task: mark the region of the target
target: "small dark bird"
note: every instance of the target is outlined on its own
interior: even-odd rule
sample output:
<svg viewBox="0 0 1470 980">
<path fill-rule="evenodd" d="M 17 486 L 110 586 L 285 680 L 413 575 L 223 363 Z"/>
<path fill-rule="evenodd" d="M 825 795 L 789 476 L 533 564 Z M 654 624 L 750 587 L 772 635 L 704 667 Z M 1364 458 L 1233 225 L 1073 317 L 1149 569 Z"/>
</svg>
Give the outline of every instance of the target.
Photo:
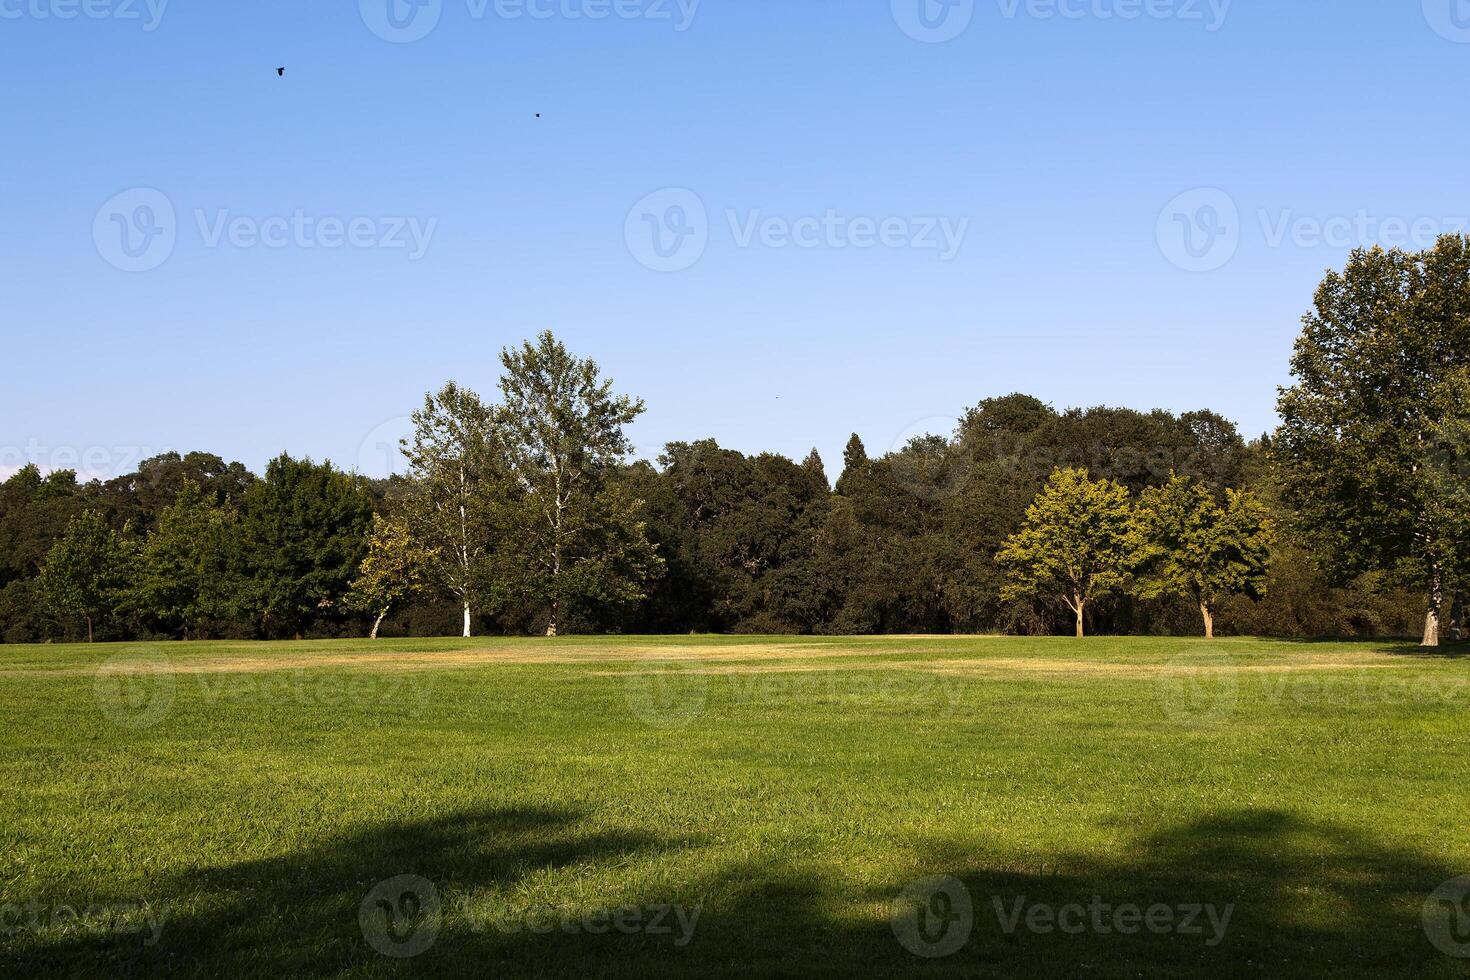
<svg viewBox="0 0 1470 980">
<path fill-rule="evenodd" d="M 278 76 L 284 77 L 285 67 L 278 67 L 277 70 Z"/>
<path fill-rule="evenodd" d="M 535 113 L 535 117 L 539 119 L 540 117 L 541 119 L 541 113 L 537 112 L 539 113 Z"/>
</svg>

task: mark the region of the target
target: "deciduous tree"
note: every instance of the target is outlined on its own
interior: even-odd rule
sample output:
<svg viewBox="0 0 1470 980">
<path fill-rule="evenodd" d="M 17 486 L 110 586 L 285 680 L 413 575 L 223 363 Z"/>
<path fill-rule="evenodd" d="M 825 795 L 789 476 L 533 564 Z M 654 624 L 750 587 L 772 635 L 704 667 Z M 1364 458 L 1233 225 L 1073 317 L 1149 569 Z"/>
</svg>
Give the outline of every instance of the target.
<svg viewBox="0 0 1470 980">
<path fill-rule="evenodd" d="M 1200 609 L 1206 637 L 1214 637 L 1214 612 L 1219 602 L 1230 595 L 1244 594 L 1256 597 L 1263 596 L 1274 530 L 1264 505 L 1248 492 L 1226 489 L 1223 506 L 1207 487 L 1186 477 L 1174 476 L 1166 486 L 1145 488 L 1135 509 L 1140 545 L 1137 591 L 1142 598 L 1173 596 L 1189 598 Z"/>
<path fill-rule="evenodd" d="M 1075 614 L 1076 637 L 1084 636 L 1084 612 L 1089 602 L 1124 585 L 1139 548 L 1127 488 L 1110 480 L 1091 480 L 1086 469 L 1065 468 L 1055 471 L 1027 510 L 1021 529 L 1008 539 L 996 558 L 1009 572 L 1001 595 L 1008 600 L 1038 598 L 1058 600 Z"/>
</svg>

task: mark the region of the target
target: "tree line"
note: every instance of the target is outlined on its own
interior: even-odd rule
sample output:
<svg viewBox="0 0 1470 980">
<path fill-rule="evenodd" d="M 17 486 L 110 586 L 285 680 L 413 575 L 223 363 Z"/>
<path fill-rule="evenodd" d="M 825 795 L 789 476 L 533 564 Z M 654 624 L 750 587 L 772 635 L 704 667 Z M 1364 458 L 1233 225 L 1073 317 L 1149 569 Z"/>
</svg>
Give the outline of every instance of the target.
<svg viewBox="0 0 1470 980">
<path fill-rule="evenodd" d="M 74 473 L 26 467 L 0 484 L 0 640 L 251 637 L 601 632 L 939 633 L 982 632 L 1252 633 L 1290 636 L 1419 634 L 1427 645 L 1459 636 L 1470 498 L 1470 240 L 1449 236 L 1424 253 L 1361 249 L 1320 285 L 1291 360 L 1293 383 L 1279 392 L 1280 429 L 1248 442 L 1218 413 L 1054 408 L 1024 393 L 984 399 L 966 412 L 953 432 L 920 437 L 876 458 L 853 435 L 834 486 L 816 450 L 801 461 L 722 448 L 714 439 L 670 443 L 656 461 L 633 460 L 625 429 L 645 408 L 549 333 L 502 352 L 499 388 L 491 400 L 452 382 L 425 397 L 403 446 L 405 475 L 374 481 L 307 459 L 278 456 L 258 475 L 209 453 L 161 454 L 119 479 L 79 483 Z"/>
</svg>

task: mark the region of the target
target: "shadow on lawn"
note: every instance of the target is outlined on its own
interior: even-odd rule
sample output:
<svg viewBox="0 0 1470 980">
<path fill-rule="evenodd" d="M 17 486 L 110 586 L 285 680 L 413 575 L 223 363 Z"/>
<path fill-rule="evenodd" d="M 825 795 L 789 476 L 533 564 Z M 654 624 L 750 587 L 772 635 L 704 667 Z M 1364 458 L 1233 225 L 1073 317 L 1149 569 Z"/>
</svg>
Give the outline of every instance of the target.
<svg viewBox="0 0 1470 980">
<path fill-rule="evenodd" d="M 968 937 L 944 958 L 918 957 L 898 941 L 889 913 L 908 878 L 868 889 L 787 864 L 749 863 L 679 886 L 677 893 L 600 895 L 577 886 L 577 867 L 611 867 L 699 846 L 696 842 L 579 830 L 580 814 L 550 810 L 484 811 L 369 830 L 287 857 L 199 871 L 169 881 L 160 898 L 192 909 L 169 920 L 158 946 L 140 949 L 138 940 L 73 938 L 23 945 L 0 960 L 22 974 L 308 975 L 646 976 L 852 975 L 875 976 L 1459 976 L 1464 964 L 1434 949 L 1424 933 L 1420 915 L 1430 893 L 1461 871 L 1326 825 L 1272 811 L 1230 812 L 1137 838 L 1126 834 L 1132 859 L 1115 864 L 1056 855 L 1035 871 L 999 869 L 976 852 L 935 840 L 915 850 L 926 855 L 911 877 L 952 876 L 968 909 Z M 546 870 L 558 870 L 558 894 L 577 894 L 577 911 L 507 924 L 487 920 L 488 896 L 519 885 L 534 888 Z M 401 884 L 364 905 L 376 884 L 399 875 L 422 876 L 443 906 L 437 922 L 423 901 L 407 901 Z M 1124 906 L 1169 908 L 1173 929 L 1119 934 Z M 584 918 L 584 911 L 640 908 L 640 929 L 610 928 L 611 916 Z M 666 931 L 647 928 L 661 905 L 699 916 L 688 933 L 673 912 L 659 919 Z M 941 910 L 939 936 L 965 918 L 965 909 L 946 900 Z M 1057 929 L 1058 916 L 1087 927 L 1072 934 Z M 407 959 L 383 954 L 368 937 L 392 952 L 422 951 Z M 1214 908 L 1214 919 L 1201 912 L 1182 922 L 1195 906 Z M 1096 917 L 1090 907 L 1101 903 L 1113 911 Z"/>
</svg>

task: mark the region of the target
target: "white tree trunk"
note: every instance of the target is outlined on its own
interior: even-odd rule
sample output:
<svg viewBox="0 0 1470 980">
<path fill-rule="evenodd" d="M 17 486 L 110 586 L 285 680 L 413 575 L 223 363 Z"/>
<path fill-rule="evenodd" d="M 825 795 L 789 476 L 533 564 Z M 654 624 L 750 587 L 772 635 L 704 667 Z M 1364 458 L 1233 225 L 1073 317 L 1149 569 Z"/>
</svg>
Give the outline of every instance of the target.
<svg viewBox="0 0 1470 980">
<path fill-rule="evenodd" d="M 377 640 L 380 626 L 389 611 L 389 607 L 385 606 L 379 613 L 376 618 L 371 629 L 370 636 L 370 640 Z"/>
<path fill-rule="evenodd" d="M 472 636 L 471 627 L 471 614 L 469 602 L 465 601 L 463 605 L 463 631 L 462 636 L 468 638 Z"/>
<path fill-rule="evenodd" d="M 1435 569 L 1431 577 L 1429 601 L 1421 645 L 1425 647 L 1438 647 L 1440 643 L 1440 611 L 1443 601 L 1442 585 L 1438 569 Z"/>
</svg>

